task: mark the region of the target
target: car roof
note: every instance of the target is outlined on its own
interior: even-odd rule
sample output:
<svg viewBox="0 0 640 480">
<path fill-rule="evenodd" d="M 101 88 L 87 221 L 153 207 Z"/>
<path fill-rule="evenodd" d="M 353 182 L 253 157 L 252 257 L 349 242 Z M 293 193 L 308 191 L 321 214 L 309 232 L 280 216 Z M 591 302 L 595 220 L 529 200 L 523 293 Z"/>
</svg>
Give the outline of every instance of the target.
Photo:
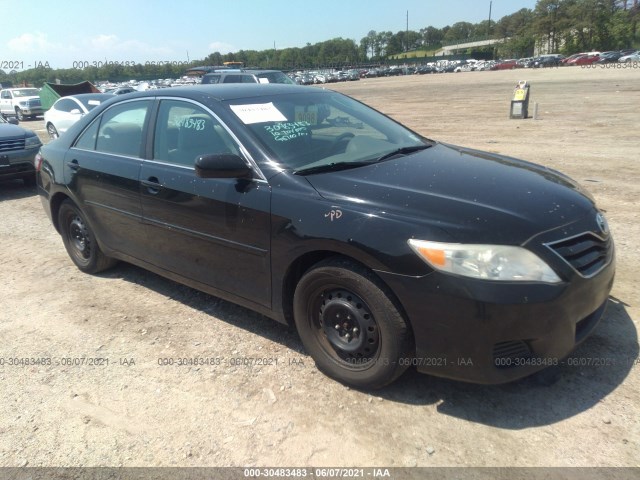
<svg viewBox="0 0 640 480">
<path fill-rule="evenodd" d="M 102 100 L 108 97 L 110 98 L 115 95 L 108 93 L 86 93 L 84 94 L 79 94 L 67 95 L 59 98 L 57 101 L 67 98 L 75 98 L 79 100 L 83 100 L 84 99 L 88 100 L 95 99 L 100 99 Z"/>
<path fill-rule="evenodd" d="M 249 83 L 247 84 L 206 84 L 189 86 L 158 90 L 151 90 L 129 94 L 126 98 L 130 100 L 134 98 L 157 97 L 179 97 L 202 101 L 208 99 L 213 99 L 218 101 L 225 100 L 233 100 L 263 96 L 268 95 L 315 93 L 320 93 L 324 90 L 313 87 L 305 87 L 296 85 L 282 84 L 269 84 Z"/>
</svg>

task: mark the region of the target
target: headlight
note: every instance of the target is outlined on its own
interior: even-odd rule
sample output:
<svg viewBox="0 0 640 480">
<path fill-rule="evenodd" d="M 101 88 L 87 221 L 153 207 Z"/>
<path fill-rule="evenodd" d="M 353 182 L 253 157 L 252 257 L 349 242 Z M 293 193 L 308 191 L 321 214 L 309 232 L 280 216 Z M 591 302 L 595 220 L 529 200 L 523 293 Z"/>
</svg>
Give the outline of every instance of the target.
<svg viewBox="0 0 640 480">
<path fill-rule="evenodd" d="M 21 107 L 26 107 L 28 106 L 28 102 L 26 101 L 21 101 L 19 102 L 18 102 Z"/>
<path fill-rule="evenodd" d="M 558 283 L 562 281 L 549 266 L 535 254 L 524 248 L 515 246 L 442 243 L 411 239 L 407 242 L 417 254 L 434 269 L 453 274 L 479 279 L 499 281 L 513 281 Z"/>
<path fill-rule="evenodd" d="M 25 147 L 36 147 L 41 145 L 41 143 L 39 137 L 35 136 L 30 136 L 25 138 Z"/>
</svg>

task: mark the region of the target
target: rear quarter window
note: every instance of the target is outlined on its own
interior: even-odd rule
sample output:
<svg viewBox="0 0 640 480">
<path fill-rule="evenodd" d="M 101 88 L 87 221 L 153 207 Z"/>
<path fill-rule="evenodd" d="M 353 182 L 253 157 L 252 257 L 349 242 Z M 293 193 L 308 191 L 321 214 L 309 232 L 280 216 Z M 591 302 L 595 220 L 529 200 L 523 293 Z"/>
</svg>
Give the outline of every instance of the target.
<svg viewBox="0 0 640 480">
<path fill-rule="evenodd" d="M 255 77 L 252 75 L 229 75 L 224 78 L 223 83 L 257 83 Z"/>
<path fill-rule="evenodd" d="M 210 75 L 208 74 L 204 76 L 202 80 L 202 84 L 216 84 L 220 83 L 220 75 Z"/>
</svg>

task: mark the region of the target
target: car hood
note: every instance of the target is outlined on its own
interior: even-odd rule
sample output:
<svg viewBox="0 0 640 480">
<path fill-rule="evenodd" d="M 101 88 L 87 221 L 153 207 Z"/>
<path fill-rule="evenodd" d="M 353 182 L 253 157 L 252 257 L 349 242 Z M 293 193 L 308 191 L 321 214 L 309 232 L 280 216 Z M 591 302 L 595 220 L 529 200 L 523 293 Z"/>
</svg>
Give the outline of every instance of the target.
<svg viewBox="0 0 640 480">
<path fill-rule="evenodd" d="M 26 136 L 27 132 L 25 129 L 19 126 L 6 123 L 8 124 L 0 124 L 0 139 L 22 137 Z"/>
<path fill-rule="evenodd" d="M 368 166 L 348 170 L 310 175 L 306 178 L 320 195 L 339 206 L 348 206 L 374 215 L 402 217 L 416 224 L 416 237 L 423 232 L 441 237 L 427 239 L 439 241 L 510 244 L 522 244 L 538 233 L 572 223 L 594 209 L 594 203 L 576 182 L 556 171 L 531 163 L 504 156 L 443 144 L 437 144 L 428 149 Z"/>
</svg>

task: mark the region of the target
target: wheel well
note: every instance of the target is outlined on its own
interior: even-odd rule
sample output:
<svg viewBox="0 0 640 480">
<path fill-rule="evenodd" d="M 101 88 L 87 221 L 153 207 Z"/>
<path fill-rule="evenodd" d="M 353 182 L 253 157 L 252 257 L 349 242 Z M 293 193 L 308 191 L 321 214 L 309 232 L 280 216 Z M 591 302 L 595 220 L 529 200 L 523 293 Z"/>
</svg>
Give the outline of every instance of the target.
<svg viewBox="0 0 640 480">
<path fill-rule="evenodd" d="M 309 252 L 296 259 L 289 267 L 283 281 L 282 292 L 282 306 L 285 319 L 289 326 L 295 327 L 293 316 L 293 298 L 296 286 L 302 275 L 314 265 L 323 260 L 338 255 L 334 252 L 328 251 L 316 251 L 314 252 Z"/>
<path fill-rule="evenodd" d="M 295 328 L 295 324 L 293 316 L 293 299 L 296 287 L 299 281 L 308 270 L 318 263 L 329 258 L 341 258 L 359 266 L 369 271 L 378 283 L 378 286 L 382 288 L 407 322 L 407 327 L 412 330 L 412 327 L 407 317 L 405 310 L 389 286 L 370 268 L 361 262 L 349 256 L 332 251 L 316 251 L 306 253 L 297 259 L 289 266 L 283 282 L 282 297 L 282 306 L 285 320 L 289 326 Z"/>
<path fill-rule="evenodd" d="M 51 216 L 52 222 L 56 230 L 59 234 L 60 232 L 58 220 L 58 213 L 61 205 L 63 201 L 69 198 L 68 196 L 62 193 L 57 193 L 51 198 L 50 202 Z"/>
</svg>

